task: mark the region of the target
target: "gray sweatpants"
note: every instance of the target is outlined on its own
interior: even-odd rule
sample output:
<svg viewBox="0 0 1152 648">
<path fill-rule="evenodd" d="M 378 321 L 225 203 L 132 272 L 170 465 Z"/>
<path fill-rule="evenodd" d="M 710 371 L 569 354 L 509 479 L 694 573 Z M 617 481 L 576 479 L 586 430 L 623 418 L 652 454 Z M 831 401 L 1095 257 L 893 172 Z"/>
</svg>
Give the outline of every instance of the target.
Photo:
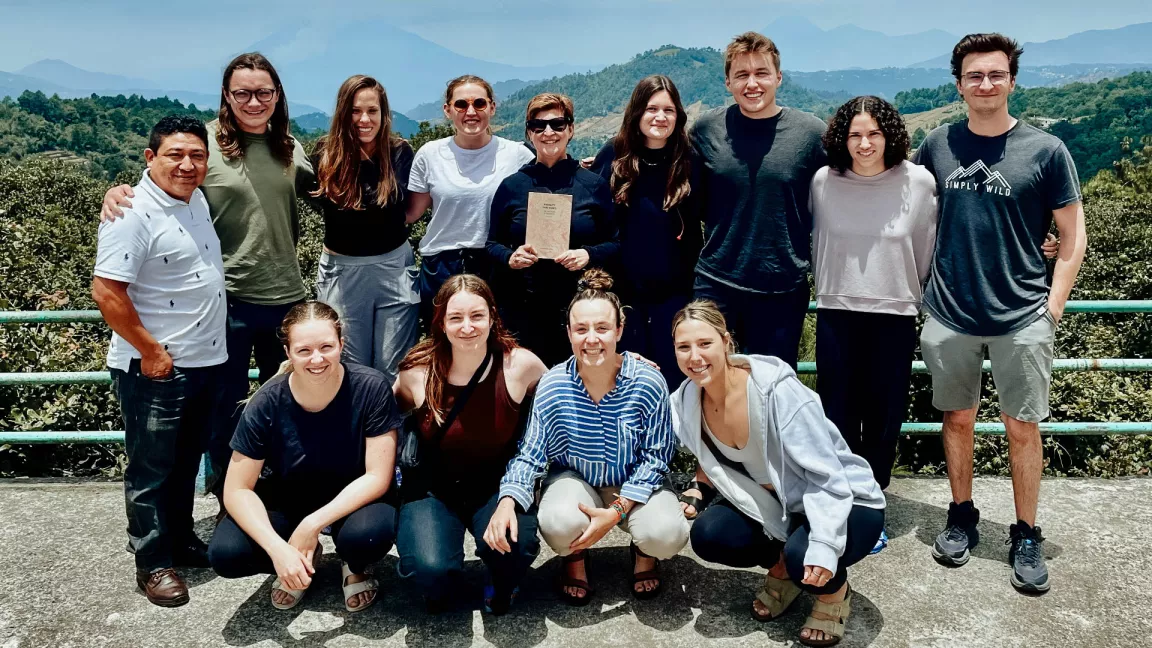
<svg viewBox="0 0 1152 648">
<path fill-rule="evenodd" d="M 418 311 L 420 298 L 416 283 L 419 273 L 410 244 L 406 243 L 383 255 L 361 257 L 321 253 L 317 281 L 317 299 L 330 305 L 339 313 L 343 324 L 344 360 L 376 368 L 395 382 L 398 363 L 418 339 Z"/>
</svg>

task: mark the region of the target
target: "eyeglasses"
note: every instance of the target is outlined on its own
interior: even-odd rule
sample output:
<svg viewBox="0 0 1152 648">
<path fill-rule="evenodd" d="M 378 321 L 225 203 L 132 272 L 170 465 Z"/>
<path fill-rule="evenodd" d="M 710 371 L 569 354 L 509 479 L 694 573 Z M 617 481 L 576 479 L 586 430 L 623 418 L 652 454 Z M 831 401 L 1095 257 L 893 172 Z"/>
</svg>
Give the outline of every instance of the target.
<svg viewBox="0 0 1152 648">
<path fill-rule="evenodd" d="M 526 121 L 526 128 L 530 131 L 537 134 L 543 133 L 549 126 L 556 133 L 568 127 L 572 123 L 569 119 L 565 117 L 560 118 L 546 119 L 530 119 Z"/>
<path fill-rule="evenodd" d="M 1010 73 L 1006 71 L 993 71 L 986 74 L 981 72 L 972 72 L 966 73 L 962 76 L 964 85 L 973 87 L 982 85 L 985 77 L 994 85 L 1002 85 L 1007 83 L 1011 77 Z"/>
<path fill-rule="evenodd" d="M 276 94 L 276 89 L 266 88 L 261 88 L 254 91 L 244 89 L 228 91 L 229 95 L 237 102 L 241 104 L 248 104 L 254 95 L 260 103 L 270 103 Z"/>
<path fill-rule="evenodd" d="M 481 97 L 473 99 L 458 99 L 452 103 L 452 107 L 458 112 L 465 113 L 471 105 L 476 111 L 484 111 L 490 103 L 488 99 Z"/>
</svg>

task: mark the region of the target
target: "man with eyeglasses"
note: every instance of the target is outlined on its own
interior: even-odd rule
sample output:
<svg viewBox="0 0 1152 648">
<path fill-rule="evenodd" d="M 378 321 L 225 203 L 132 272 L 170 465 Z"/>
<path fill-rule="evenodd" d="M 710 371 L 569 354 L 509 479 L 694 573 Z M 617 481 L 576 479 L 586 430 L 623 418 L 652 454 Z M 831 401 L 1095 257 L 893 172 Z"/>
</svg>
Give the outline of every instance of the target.
<svg viewBox="0 0 1152 648">
<path fill-rule="evenodd" d="M 825 124 L 815 116 L 776 104 L 776 94 L 783 81 L 778 48 L 770 39 L 753 31 L 736 36 L 725 50 L 725 84 L 736 104 L 707 112 L 696 121 L 690 134 L 693 148 L 692 200 L 700 206 L 705 227 L 705 243 L 695 270 L 694 297 L 714 301 L 725 315 L 738 344 L 748 353 L 777 356 L 795 369 L 809 295 L 812 219 L 808 206 L 809 186 L 813 175 L 827 162 L 821 139 Z"/>
<path fill-rule="evenodd" d="M 971 34 L 954 47 L 951 63 L 958 89 L 968 107 L 968 120 L 939 127 L 929 134 L 913 159 L 936 176 L 940 210 L 936 251 L 924 301 L 929 316 L 921 333 L 921 347 L 933 381 L 933 405 L 944 412 L 942 436 L 952 496 L 945 529 L 937 536 L 931 552 L 938 562 L 951 566 L 965 565 L 978 541 L 979 512 L 972 503 L 974 426 L 979 406 L 982 360 L 987 349 L 1008 440 L 1017 522 L 1010 527 L 1011 584 L 1023 593 L 1040 594 L 1049 590 L 1050 582 L 1042 551 L 1043 535 L 1035 524 L 1044 459 L 1038 422 L 1048 417 L 1054 335 L 1082 261 L 1087 241 L 1077 172 L 1067 149 L 1059 139 L 1010 115 L 1008 105 L 1022 52 L 1016 41 L 999 34 Z M 1050 286 L 1041 245 L 1054 219 L 1061 240 Z"/>
</svg>

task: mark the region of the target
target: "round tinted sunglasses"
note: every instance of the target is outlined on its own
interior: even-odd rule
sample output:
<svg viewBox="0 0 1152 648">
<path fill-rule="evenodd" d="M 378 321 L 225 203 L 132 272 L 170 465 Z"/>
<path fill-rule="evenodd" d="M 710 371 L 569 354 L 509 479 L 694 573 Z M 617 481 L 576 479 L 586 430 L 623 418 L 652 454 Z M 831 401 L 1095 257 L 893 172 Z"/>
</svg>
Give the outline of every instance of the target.
<svg viewBox="0 0 1152 648">
<path fill-rule="evenodd" d="M 483 111 L 489 106 L 490 102 L 487 98 L 479 97 L 471 100 L 463 99 L 458 99 L 452 103 L 452 107 L 458 112 L 465 113 L 471 105 L 476 111 Z"/>
</svg>

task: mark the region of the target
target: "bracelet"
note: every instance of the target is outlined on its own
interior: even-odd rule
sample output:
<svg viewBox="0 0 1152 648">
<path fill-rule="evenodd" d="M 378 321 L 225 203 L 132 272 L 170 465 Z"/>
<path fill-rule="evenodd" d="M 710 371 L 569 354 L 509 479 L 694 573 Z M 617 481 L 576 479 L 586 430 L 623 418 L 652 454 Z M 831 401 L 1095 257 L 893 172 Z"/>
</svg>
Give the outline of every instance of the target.
<svg viewBox="0 0 1152 648">
<path fill-rule="evenodd" d="M 618 523 L 622 522 L 627 519 L 627 513 L 622 502 L 618 498 L 610 504 L 610 508 L 615 511 L 616 511 L 619 516 L 619 520 Z"/>
</svg>

